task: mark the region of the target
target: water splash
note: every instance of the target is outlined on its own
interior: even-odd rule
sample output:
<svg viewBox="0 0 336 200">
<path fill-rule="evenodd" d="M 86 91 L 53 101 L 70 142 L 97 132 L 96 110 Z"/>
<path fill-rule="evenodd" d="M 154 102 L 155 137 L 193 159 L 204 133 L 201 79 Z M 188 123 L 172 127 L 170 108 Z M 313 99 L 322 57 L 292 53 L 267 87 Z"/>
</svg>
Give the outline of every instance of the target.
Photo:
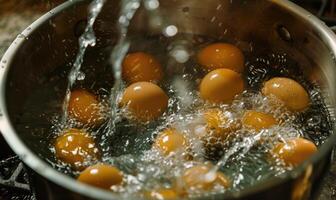
<svg viewBox="0 0 336 200">
<path fill-rule="evenodd" d="M 216 165 L 211 169 L 207 175 L 210 179 L 217 171 L 219 171 L 222 166 L 225 166 L 229 159 L 236 154 L 239 153 L 239 156 L 243 156 L 250 151 L 251 148 L 260 140 L 264 133 L 263 130 L 255 135 L 250 136 L 248 137 L 244 137 L 241 142 L 236 142 L 233 146 L 229 148 L 222 158 L 218 161 Z"/>
</svg>

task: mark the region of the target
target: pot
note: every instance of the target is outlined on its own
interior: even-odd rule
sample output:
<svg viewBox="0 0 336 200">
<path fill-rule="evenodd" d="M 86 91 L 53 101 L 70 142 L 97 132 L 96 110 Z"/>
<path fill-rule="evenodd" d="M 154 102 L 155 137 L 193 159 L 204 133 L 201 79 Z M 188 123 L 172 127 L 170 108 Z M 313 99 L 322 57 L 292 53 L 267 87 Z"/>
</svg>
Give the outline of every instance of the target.
<svg viewBox="0 0 336 200">
<path fill-rule="evenodd" d="M 87 16 L 87 8 L 89 1 L 79 0 L 67 2 L 50 11 L 32 24 L 18 36 L 6 52 L 0 64 L 0 130 L 12 149 L 19 155 L 26 165 L 37 173 L 33 178 L 33 182 L 38 186 L 35 190 L 38 199 L 123 199 L 124 197 L 79 183 L 73 179 L 59 172 L 48 163 L 48 158 L 52 157 L 46 142 L 41 142 L 45 138 L 49 137 L 47 130 L 39 133 L 34 132 L 34 127 L 22 127 L 22 115 L 29 115 L 32 123 L 42 127 L 51 126 L 42 113 L 47 103 L 45 98 L 62 100 L 64 93 L 59 96 L 54 96 L 53 91 L 48 90 L 48 83 L 57 82 L 57 90 L 65 91 L 67 73 L 69 69 L 65 64 L 73 62 L 75 56 L 78 49 L 78 37 L 83 30 Z M 300 68 L 307 77 L 311 77 L 321 86 L 332 119 L 334 117 L 336 96 L 335 83 L 335 74 L 336 38 L 332 31 L 318 19 L 303 9 L 286 0 L 238 0 L 234 1 L 224 0 L 173 0 L 175 1 L 160 1 L 162 19 L 167 19 L 178 28 L 180 33 L 190 33 L 218 39 L 229 38 L 236 41 L 241 41 L 240 46 L 245 49 L 251 47 L 268 52 L 286 53 L 288 57 L 299 63 Z M 207 198 L 214 199 L 300 199 L 313 198 L 318 191 L 319 182 L 328 168 L 331 152 L 336 140 L 336 134 L 331 134 L 323 145 L 319 148 L 319 152 L 299 167 L 278 177 L 271 178 L 239 192 L 215 195 Z M 95 25 L 95 29 L 98 41 L 96 46 L 88 50 L 86 58 L 95 57 L 99 50 L 115 44 L 117 31 L 115 25 L 119 8 L 119 1 L 107 1 Z M 144 9 L 140 9 L 137 13 L 130 26 L 130 34 L 141 34 L 147 36 L 161 35 L 161 31 L 148 25 L 144 19 L 148 17 Z M 37 88 L 39 92 L 34 101 L 40 102 L 28 112 L 23 112 L 23 108 Z M 50 78 L 55 72 L 65 74 L 55 79 Z M 94 65 L 104 66 L 103 59 Z M 88 58 L 85 65 L 91 65 Z M 134 196 L 126 199 L 140 199 Z"/>
</svg>

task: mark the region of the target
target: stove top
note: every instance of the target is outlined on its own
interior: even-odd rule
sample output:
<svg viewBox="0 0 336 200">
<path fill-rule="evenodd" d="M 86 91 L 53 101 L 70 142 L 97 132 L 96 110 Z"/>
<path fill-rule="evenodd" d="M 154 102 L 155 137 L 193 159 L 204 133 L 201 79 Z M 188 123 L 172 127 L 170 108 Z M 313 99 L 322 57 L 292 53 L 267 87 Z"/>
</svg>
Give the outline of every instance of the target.
<svg viewBox="0 0 336 200">
<path fill-rule="evenodd" d="M 0 59 L 3 54 L 17 34 L 21 32 L 26 27 L 45 12 L 65 0 L 55 0 L 51 1 L 39 0 L 30 0 L 24 1 L 16 0 L 10 1 L 4 0 L 0 0 Z M 1 149 L 0 154 L 0 200 L 38 200 L 34 194 L 30 178 L 34 172 L 28 171 L 25 166 L 5 142 L 0 134 L 0 145 Z M 336 26 L 336 0 L 294 0 L 292 1 L 300 5 L 316 15 L 324 21 L 330 26 Z M 317 200 L 336 200 L 336 153 L 333 154 L 333 163 L 329 172 L 323 181 L 321 192 Z"/>
<path fill-rule="evenodd" d="M 0 200 L 36 200 L 35 196 L 31 190 L 30 182 L 29 177 L 24 165 L 20 160 L 18 156 L 13 153 L 9 146 L 5 142 L 1 135 L 0 138 L 0 144 L 1 148 L 0 159 Z"/>
</svg>

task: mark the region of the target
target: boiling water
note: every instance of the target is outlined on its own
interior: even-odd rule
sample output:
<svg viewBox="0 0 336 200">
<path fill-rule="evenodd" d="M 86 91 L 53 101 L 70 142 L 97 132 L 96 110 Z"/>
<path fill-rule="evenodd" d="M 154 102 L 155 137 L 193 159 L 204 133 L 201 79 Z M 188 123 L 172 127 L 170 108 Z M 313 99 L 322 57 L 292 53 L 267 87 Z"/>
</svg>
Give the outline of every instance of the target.
<svg viewBox="0 0 336 200">
<path fill-rule="evenodd" d="M 138 124 L 123 118 L 116 122 L 115 134 L 110 135 L 108 122 L 97 128 L 85 127 L 94 136 L 103 153 L 102 161 L 116 166 L 126 173 L 125 181 L 127 186 L 123 187 L 115 187 L 114 191 L 122 193 L 122 195 L 133 194 L 144 189 L 152 189 L 161 186 L 168 186 L 178 179 L 186 168 L 200 163 L 209 162 L 213 164 L 215 170 L 220 170 L 231 180 L 232 186 L 227 190 L 232 191 L 241 190 L 268 178 L 276 176 L 288 170 L 280 161 L 271 161 L 269 151 L 273 146 L 275 142 L 289 137 L 304 136 L 313 140 L 320 146 L 330 133 L 331 123 L 320 90 L 316 85 L 309 83 L 301 73 L 297 64 L 283 55 L 267 55 L 261 58 L 254 57 L 253 53 L 245 52 L 248 62 L 245 79 L 247 90 L 236 98 L 231 105 L 221 105 L 220 109 L 230 117 L 230 121 L 234 122 L 241 118 L 245 110 L 256 110 L 273 114 L 282 124 L 267 130 L 263 130 L 257 133 L 243 128 L 231 134 L 228 140 L 218 142 L 205 148 L 204 142 L 196 138 L 198 130 L 204 130 L 205 123 L 201 114 L 203 110 L 213 107 L 199 99 L 197 90 L 199 81 L 205 74 L 192 57 L 183 65 L 183 70 L 174 73 L 181 76 L 167 76 L 160 85 L 167 93 L 170 98 L 167 112 L 157 121 L 145 124 Z M 41 156 L 49 158 L 49 162 L 57 169 L 76 178 L 79 172 L 73 170 L 53 156 L 53 141 L 66 127 L 81 127 L 82 125 L 70 119 L 67 125 L 62 124 L 61 102 L 64 86 L 59 84 L 65 78 L 63 70 L 59 69 L 46 80 L 54 80 L 33 92 L 28 100 L 24 111 L 25 115 L 21 117 L 19 131 L 31 131 L 34 138 L 39 137 L 41 141 L 36 148 L 41 148 L 41 144 L 50 146 Z M 312 103 L 308 110 L 300 114 L 292 114 L 279 104 L 274 110 L 273 100 L 263 96 L 259 93 L 262 82 L 274 76 L 283 76 L 295 78 L 309 90 Z M 157 135 L 166 128 L 173 126 L 180 130 L 188 139 L 193 160 L 181 162 L 185 156 L 183 152 L 179 152 L 169 157 L 163 157 L 152 145 Z M 163 66 L 172 60 L 167 54 L 166 48 L 171 41 L 164 36 L 145 38 L 135 36 L 128 38 L 131 42 L 129 51 L 145 51 L 158 57 Z M 108 85 L 98 84 L 103 87 L 96 89 L 106 107 L 106 116 L 110 113 L 109 103 L 110 95 Z M 194 38 L 191 47 L 196 53 L 203 44 L 213 42 L 213 40 L 195 35 L 184 35 L 184 37 Z M 96 52 L 104 52 L 104 49 L 88 51 L 86 58 L 94 64 L 98 59 L 108 63 L 109 54 L 103 56 Z M 103 63 L 99 61 L 94 67 L 83 66 L 83 72 L 94 77 L 102 67 Z M 92 84 L 91 79 L 85 79 L 87 83 L 82 86 L 89 89 Z M 213 192 L 228 192 L 222 188 L 216 188 Z M 50 102 L 46 107 L 40 108 L 45 102 Z M 196 191 L 192 191 L 192 195 L 201 195 Z M 46 116 L 50 117 L 50 121 L 44 121 Z M 124 111 L 120 109 L 121 116 L 124 116 Z M 41 125 L 35 122 L 44 120 Z M 277 66 L 281 66 L 283 70 L 279 71 Z M 30 113 L 36 113 L 34 119 Z M 49 138 L 45 137 L 47 132 Z M 184 91 L 183 96 L 180 91 Z M 182 98 L 187 95 L 187 99 Z"/>
<path fill-rule="evenodd" d="M 72 88 L 76 80 L 86 73 L 87 84 L 82 84 L 86 88 L 91 88 L 90 76 L 98 82 L 105 82 L 94 75 L 99 71 L 100 64 L 97 60 L 104 60 L 106 64 L 113 67 L 115 81 L 112 89 L 102 83 L 96 90 L 100 98 L 105 111 L 104 115 L 109 119 L 101 127 L 95 128 L 84 125 L 84 128 L 94 136 L 102 152 L 102 161 L 116 166 L 126 174 L 124 180 L 126 184 L 111 189 L 125 196 L 146 190 L 172 185 L 179 180 L 186 168 L 205 162 L 213 163 L 213 170 L 207 176 L 211 177 L 213 172 L 220 170 L 231 180 L 232 187 L 225 189 L 221 187 L 217 187 L 207 193 L 196 191 L 190 191 L 191 196 L 205 195 L 215 193 L 241 190 L 268 178 L 280 175 L 289 169 L 279 160 L 271 158 L 270 150 L 277 141 L 292 137 L 303 136 L 312 140 L 318 145 L 322 144 L 331 132 L 331 123 L 321 92 L 317 86 L 308 82 L 301 72 L 297 63 L 291 60 L 285 55 L 273 54 L 256 57 L 256 52 L 244 52 L 248 62 L 245 73 L 246 91 L 235 99 L 231 105 L 221 105 L 220 109 L 225 113 L 231 123 L 237 122 L 246 110 L 255 110 L 270 113 L 282 123 L 267 130 L 256 132 L 243 128 L 231 133 L 226 141 L 214 141 L 215 138 L 208 138 L 208 142 L 199 140 L 198 134 L 207 128 L 201 112 L 212 107 L 201 100 L 197 91 L 199 82 L 205 73 L 192 56 L 204 45 L 215 42 L 215 40 L 200 36 L 178 33 L 172 24 L 165 27 L 162 36 L 152 37 L 127 36 L 127 28 L 132 17 L 140 5 L 140 0 L 125 1 L 119 21 L 119 39 L 112 53 L 112 57 L 91 52 L 86 54 L 86 59 L 98 62 L 97 66 L 92 68 L 84 67 L 82 74 L 80 70 L 87 47 L 95 44 L 95 38 L 93 33 L 92 26 L 104 2 L 97 0 L 91 7 L 91 17 L 86 31 L 81 38 L 80 50 L 69 76 L 69 85 L 65 87 L 59 84 L 60 80 L 64 80 L 64 71 L 52 74 L 47 85 L 32 92 L 26 104 L 23 116 L 19 120 L 19 131 L 33 131 L 32 138 L 40 138 L 40 144 L 50 147 L 44 151 L 40 151 L 41 156 L 51 158 L 47 161 L 60 171 L 75 177 L 79 174 L 68 165 L 59 161 L 54 155 L 53 141 L 65 129 L 71 127 L 82 127 L 83 125 L 68 117 L 66 124 L 61 120 L 64 115 L 61 111 L 62 103 L 62 91 L 67 88 L 66 106 Z M 116 107 L 118 99 L 123 89 L 121 77 L 121 62 L 128 51 L 132 52 L 141 51 L 150 53 L 159 59 L 161 64 L 165 67 L 166 78 L 159 84 L 170 98 L 168 109 L 164 115 L 154 122 L 139 124 L 131 120 L 127 120 L 125 111 Z M 308 110 L 299 114 L 290 113 L 278 101 L 263 96 L 259 93 L 262 83 L 273 76 L 281 76 L 290 77 L 301 83 L 309 92 L 312 103 Z M 152 147 L 153 142 L 158 134 L 167 127 L 174 127 L 186 136 L 189 144 L 188 153 L 194 159 L 187 161 L 185 152 L 177 152 L 173 155 L 165 157 L 156 149 Z M 41 120 L 40 116 L 52 116 L 50 120 L 42 124 L 35 124 Z M 177 34 L 181 37 L 189 40 L 172 40 L 166 37 Z M 46 107 L 40 108 L 45 102 L 50 102 Z M 35 119 L 28 113 L 37 113 Z M 106 48 L 94 51 L 106 52 Z M 155 6 L 155 1 L 146 2 Z M 234 41 L 223 41 L 235 44 Z M 158 12 L 153 14 L 158 17 Z"/>
</svg>

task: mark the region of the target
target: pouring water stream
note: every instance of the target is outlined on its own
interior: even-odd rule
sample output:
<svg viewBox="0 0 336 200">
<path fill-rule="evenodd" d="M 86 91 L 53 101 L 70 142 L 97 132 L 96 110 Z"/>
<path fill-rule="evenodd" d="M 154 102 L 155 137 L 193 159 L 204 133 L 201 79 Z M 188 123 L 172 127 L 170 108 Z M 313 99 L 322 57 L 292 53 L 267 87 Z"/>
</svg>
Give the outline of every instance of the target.
<svg viewBox="0 0 336 200">
<path fill-rule="evenodd" d="M 93 26 L 105 2 L 105 0 L 93 0 L 89 7 L 89 13 L 86 27 L 82 35 L 80 36 L 79 41 L 79 50 L 76 57 L 70 72 L 68 76 L 68 83 L 66 91 L 66 93 L 63 105 L 63 123 L 67 123 L 66 122 L 68 118 L 68 106 L 71 94 L 72 87 L 73 87 L 77 79 L 82 79 L 86 76 L 80 71 L 82 65 L 86 50 L 88 46 L 95 46 L 96 42 L 95 32 L 94 34 Z"/>
</svg>

